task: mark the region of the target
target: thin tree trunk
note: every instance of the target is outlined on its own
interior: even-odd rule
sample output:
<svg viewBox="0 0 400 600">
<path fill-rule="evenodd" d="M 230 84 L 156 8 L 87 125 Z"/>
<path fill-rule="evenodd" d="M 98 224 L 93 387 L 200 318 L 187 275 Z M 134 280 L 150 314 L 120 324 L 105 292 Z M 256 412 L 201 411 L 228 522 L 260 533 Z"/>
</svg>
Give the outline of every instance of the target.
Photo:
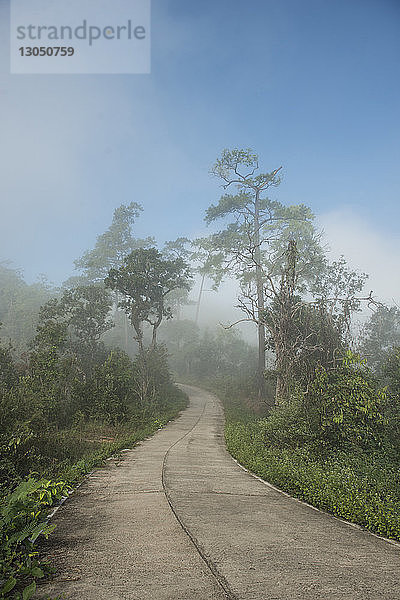
<svg viewBox="0 0 400 600">
<path fill-rule="evenodd" d="M 275 404 L 279 405 L 289 401 L 290 396 L 291 374 L 290 364 L 283 348 L 276 346 L 275 350 L 276 354 L 276 364 L 277 376 L 275 394 Z"/>
<path fill-rule="evenodd" d="M 259 212 L 259 192 L 257 189 L 255 200 L 254 225 L 254 238 L 255 250 L 256 272 L 257 300 L 257 316 L 258 338 L 258 395 L 261 400 L 265 395 L 265 379 L 264 375 L 265 367 L 265 358 L 266 354 L 265 345 L 265 337 L 264 312 L 265 306 L 264 299 L 263 280 L 261 262 L 260 235 Z"/>
<path fill-rule="evenodd" d="M 124 321 L 125 339 L 125 349 L 127 353 L 128 351 L 128 318 L 125 312 L 124 315 Z"/>
<path fill-rule="evenodd" d="M 201 281 L 201 284 L 198 298 L 196 312 L 195 323 L 197 326 L 198 322 L 199 314 L 201 300 L 204 286 L 205 278 L 205 273 L 203 273 Z"/>
<path fill-rule="evenodd" d="M 287 255 L 287 264 L 282 277 L 279 301 L 279 314 L 274 334 L 276 359 L 277 375 L 275 401 L 276 405 L 285 402 L 290 402 L 291 390 L 293 382 L 293 367 L 295 359 L 295 344 L 291 338 L 291 331 L 293 327 L 293 314 L 292 309 L 296 283 L 296 271 L 297 249 L 295 241 L 291 240 L 288 244 Z"/>
<path fill-rule="evenodd" d="M 152 336 L 151 348 L 154 349 L 156 348 L 157 342 L 157 330 L 160 325 L 162 321 L 162 314 L 159 314 L 157 320 L 153 325 Z"/>
</svg>

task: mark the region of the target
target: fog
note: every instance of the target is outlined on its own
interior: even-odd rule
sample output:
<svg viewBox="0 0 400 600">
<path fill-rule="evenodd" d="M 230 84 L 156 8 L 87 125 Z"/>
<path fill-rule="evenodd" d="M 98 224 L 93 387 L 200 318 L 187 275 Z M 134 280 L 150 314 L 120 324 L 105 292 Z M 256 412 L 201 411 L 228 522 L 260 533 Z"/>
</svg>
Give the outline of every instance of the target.
<svg viewBox="0 0 400 600">
<path fill-rule="evenodd" d="M 321 243 L 325 247 L 329 260 L 336 260 L 343 255 L 351 268 L 368 275 L 364 290 L 366 297 L 372 290 L 374 299 L 388 305 L 400 305 L 400 273 L 398 267 L 400 256 L 400 242 L 398 237 L 373 225 L 365 216 L 350 209 L 343 208 L 319 215 L 316 220 L 322 235 Z M 202 296 L 199 318 L 199 325 L 215 330 L 243 319 L 245 315 L 235 307 L 235 299 L 239 292 L 239 286 L 234 280 L 224 281 L 218 291 L 211 290 L 212 282 L 209 281 Z M 256 344 L 256 329 L 254 323 L 241 323 L 236 326 L 248 343 Z M 201 281 L 197 280 L 190 295 L 194 305 L 186 308 L 183 315 L 194 320 Z M 370 317 L 372 311 L 364 306 L 356 318 L 362 321 Z"/>
<path fill-rule="evenodd" d="M 349 209 L 340 209 L 320 216 L 318 220 L 324 232 L 324 239 L 330 250 L 330 255 L 335 258 L 344 255 L 351 267 L 369 275 L 366 285 L 368 292 L 372 289 L 374 297 L 384 303 L 400 305 L 400 274 L 398 266 L 400 257 L 400 240 L 398 236 L 383 228 L 374 226 L 374 223 L 365 218 L 361 210 L 357 213 Z"/>
<path fill-rule="evenodd" d="M 222 188 L 208 173 L 214 161 L 224 147 L 253 147 L 268 170 L 283 164 L 283 182 L 272 196 L 285 204 L 306 203 L 320 219 L 334 254 L 345 254 L 352 264 L 371 273 L 376 291 L 384 297 L 393 297 L 379 264 L 389 265 L 399 251 L 389 240 L 395 236 L 399 214 L 398 191 L 398 81 L 395 77 L 398 37 L 395 24 L 398 14 L 394 3 L 371 3 L 368 10 L 331 4 L 309 21 L 297 2 L 288 1 L 279 6 L 257 2 L 243 21 L 241 10 L 233 11 L 228 3 L 206 3 L 202 10 L 180 2 L 153 2 L 154 35 L 152 39 L 153 71 L 151 75 L 112 76 L 102 75 L 11 75 L 9 71 L 8 3 L 0 2 L 1 52 L 0 65 L 0 199 L 2 215 L 0 222 L 0 256 L 24 271 L 29 282 L 43 272 L 58 285 L 73 271 L 73 260 L 95 244 L 96 236 L 107 228 L 115 207 L 133 200 L 143 204 L 144 211 L 137 226 L 138 236 L 154 235 L 160 243 L 184 234 L 192 238 L 201 227 L 206 207 L 218 201 Z M 240 83 L 239 71 L 258 82 L 252 91 Z M 372 241 L 365 252 L 358 252 L 357 234 Z M 372 25 L 380 44 L 364 39 L 363 34 Z M 346 210 L 349 200 L 357 207 L 348 220 Z M 235 43 L 241 51 L 231 53 Z"/>
<path fill-rule="evenodd" d="M 183 235 L 191 239 L 211 233 L 203 221 L 206 209 L 217 202 L 224 189 L 209 172 L 223 147 L 253 147 L 266 171 L 283 165 L 281 186 L 271 191 L 271 198 L 287 206 L 302 203 L 311 208 L 331 259 L 344 255 L 350 266 L 369 275 L 366 292 L 387 304 L 400 303 L 400 283 L 397 266 L 400 256 L 397 234 L 399 213 L 398 79 L 394 77 L 399 39 L 397 27 L 398 11 L 393 3 L 371 3 L 364 12 L 358 7 L 327 5 L 319 14 L 290 0 L 279 5 L 257 2 L 246 17 L 226 3 L 206 3 L 202 8 L 169 1 L 153 2 L 152 71 L 150 75 L 14 75 L 10 73 L 8 43 L 10 38 L 8 2 L 0 2 L 1 57 L 0 62 L 0 210 L 0 259 L 23 271 L 26 283 L 33 283 L 42 273 L 57 287 L 74 273 L 74 260 L 96 244 L 96 237 L 108 228 L 115 207 L 134 201 L 140 203 L 144 210 L 134 227 L 134 237 L 155 236 L 160 249 L 164 242 Z M 207 284 L 200 307 L 199 324 L 215 329 L 244 318 L 236 308 L 237 283 L 233 280 L 224 282 L 216 293 Z M 255 326 L 245 323 L 238 326 L 248 341 L 255 341 Z M 377 45 L 363 36 L 372 24 L 380 41 Z M 243 86 L 237 74 L 245 72 L 254 87 Z M 196 280 L 190 299 L 197 302 L 199 284 Z M 193 319 L 195 306 L 188 306 L 182 314 Z"/>
<path fill-rule="evenodd" d="M 215 597 L 298 598 L 311 589 L 316 597 L 342 598 L 346 588 L 358 598 L 398 598 L 399 558 L 384 538 L 400 541 L 400 169 L 400 0 L 0 0 L 0 531 L 0 598 L 63 597 L 91 600 L 120 597 L 185 598 Z M 289 496 L 323 511 L 319 519 Z M 368 530 L 380 538 L 368 554 Z M 53 529 L 53 514 L 58 525 L 50 543 L 41 542 Z M 279 488 L 274 494 L 261 480 Z M 67 498 L 80 483 L 82 492 Z"/>
</svg>

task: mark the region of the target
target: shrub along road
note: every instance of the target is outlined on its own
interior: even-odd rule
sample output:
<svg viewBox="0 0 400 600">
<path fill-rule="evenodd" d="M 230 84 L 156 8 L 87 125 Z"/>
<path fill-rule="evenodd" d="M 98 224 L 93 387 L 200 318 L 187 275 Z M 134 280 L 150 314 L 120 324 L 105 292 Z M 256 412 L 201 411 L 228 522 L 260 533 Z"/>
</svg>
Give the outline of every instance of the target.
<svg viewBox="0 0 400 600">
<path fill-rule="evenodd" d="M 196 388 L 184 386 L 191 399 L 190 407 L 175 421 L 133 450 L 127 451 L 122 462 L 110 461 L 106 468 L 96 471 L 57 513 L 54 520 L 58 528 L 48 542 L 48 552 L 60 573 L 52 582 L 41 587 L 37 598 L 61 595 L 64 599 L 107 600 L 214 600 L 225 599 L 261 600 L 334 599 L 393 600 L 400 599 L 398 576 L 400 568 L 400 546 L 329 516 L 288 497 L 245 472 L 233 460 L 224 447 L 222 408 L 214 396 Z"/>
</svg>

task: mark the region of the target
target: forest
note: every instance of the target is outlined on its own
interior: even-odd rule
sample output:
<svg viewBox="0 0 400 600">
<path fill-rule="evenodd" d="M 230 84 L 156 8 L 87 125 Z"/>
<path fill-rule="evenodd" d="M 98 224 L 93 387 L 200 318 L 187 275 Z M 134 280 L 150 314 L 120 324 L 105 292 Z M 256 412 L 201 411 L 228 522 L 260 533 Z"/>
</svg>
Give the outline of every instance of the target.
<svg viewBox="0 0 400 600">
<path fill-rule="evenodd" d="M 351 269 L 344 257 L 331 261 L 311 209 L 303 204 L 288 206 L 270 198 L 279 194 L 282 169 L 278 164 L 269 172 L 252 150 L 235 148 L 223 151 L 210 172 L 222 186 L 222 197 L 208 208 L 204 217 L 210 235 L 192 239 L 183 236 L 161 245 L 153 238 L 136 237 L 137 222 L 144 208 L 136 201 L 116 207 L 107 231 L 98 235 L 95 245 L 75 260 L 75 274 L 56 288 L 43 277 L 35 284 L 26 284 L 22 272 L 6 262 L 0 263 L 0 530 L 0 597 L 27 600 L 35 593 L 37 582 L 52 571 L 40 555 L 40 539 L 50 535 L 53 527 L 47 518 L 50 508 L 66 498 L 83 477 L 109 457 L 147 437 L 186 409 L 187 397 L 173 382 L 191 383 L 215 392 L 224 404 L 226 445 L 231 455 L 251 471 L 290 494 L 332 514 L 358 524 L 384 537 L 400 540 L 400 307 L 383 304 L 368 288 L 368 275 Z M 225 281 L 232 281 L 237 294 L 222 301 L 240 310 L 240 319 L 216 326 L 198 318 L 207 311 L 206 286 L 218 295 Z M 241 323 L 254 327 L 251 340 L 243 337 Z"/>
</svg>

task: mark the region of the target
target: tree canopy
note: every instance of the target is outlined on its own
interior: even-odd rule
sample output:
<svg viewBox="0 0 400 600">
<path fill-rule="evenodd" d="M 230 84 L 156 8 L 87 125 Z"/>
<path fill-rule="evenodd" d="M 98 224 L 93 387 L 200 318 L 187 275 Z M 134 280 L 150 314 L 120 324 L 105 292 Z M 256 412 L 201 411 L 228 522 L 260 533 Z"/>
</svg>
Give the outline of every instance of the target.
<svg viewBox="0 0 400 600">
<path fill-rule="evenodd" d="M 115 209 L 111 225 L 105 232 L 97 237 L 96 243 L 94 248 L 85 252 L 82 256 L 75 261 L 75 268 L 81 271 L 84 282 L 102 282 L 111 268 L 117 268 L 122 264 L 124 257 L 137 248 L 153 246 L 155 242 L 153 237 L 141 238 L 135 238 L 132 231 L 133 225 L 143 209 L 141 205 L 135 202 L 131 202 L 128 206 L 123 204 Z M 78 279 L 78 283 L 82 283 L 82 279 Z"/>
<path fill-rule="evenodd" d="M 189 289 L 190 273 L 189 267 L 182 258 L 170 259 L 164 259 L 161 253 L 155 248 L 141 249 L 135 250 L 128 255 L 119 269 L 110 269 L 109 273 L 105 280 L 106 286 L 120 293 L 122 298 L 119 302 L 119 306 L 124 309 L 130 320 L 135 332 L 135 336 L 141 350 L 143 350 L 143 324 L 148 323 L 152 329 L 152 346 L 156 345 L 156 332 L 163 319 L 172 318 L 172 309 L 168 302 L 168 296 L 176 289 Z"/>
</svg>

